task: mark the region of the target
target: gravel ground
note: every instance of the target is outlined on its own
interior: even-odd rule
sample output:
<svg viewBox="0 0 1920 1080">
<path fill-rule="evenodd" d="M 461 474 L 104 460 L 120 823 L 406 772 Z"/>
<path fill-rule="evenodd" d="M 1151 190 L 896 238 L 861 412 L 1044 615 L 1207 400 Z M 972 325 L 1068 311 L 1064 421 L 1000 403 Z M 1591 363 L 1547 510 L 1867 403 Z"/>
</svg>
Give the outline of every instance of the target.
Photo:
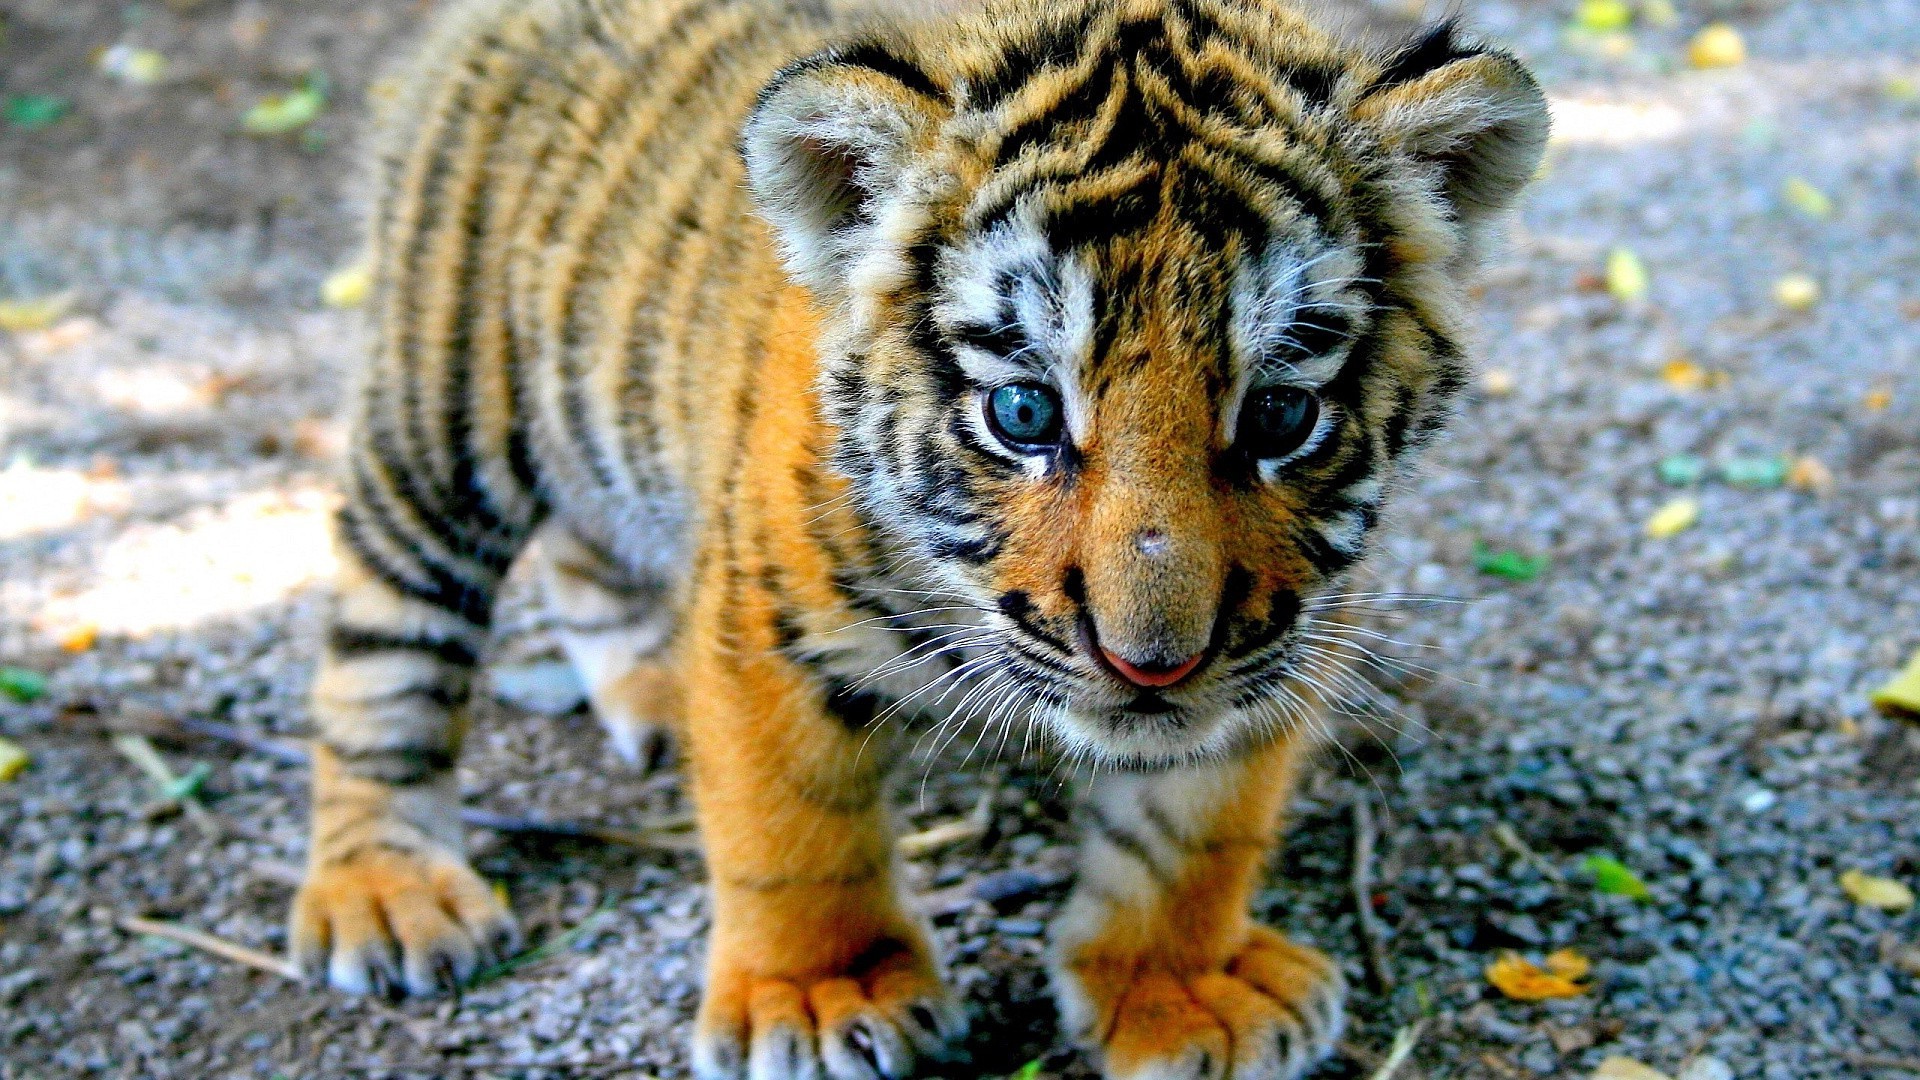
<svg viewBox="0 0 1920 1080">
<path fill-rule="evenodd" d="M 1386 682 L 1301 794 L 1293 836 L 1258 903 L 1270 921 L 1343 957 L 1357 986 L 1349 1051 L 1320 1075 L 1363 1077 L 1401 1025 L 1428 1018 L 1406 1077 L 1581 1077 L 1615 1053 L 1685 1076 L 1783 1079 L 1914 1075 L 1858 1062 L 1920 1057 L 1920 975 L 1901 951 L 1920 942 L 1920 917 L 1853 906 L 1835 880 L 1846 869 L 1920 880 L 1920 732 L 1870 712 L 1865 697 L 1920 641 L 1920 92 L 1920 0 L 1681 1 L 1677 25 L 1637 31 L 1634 50 L 1611 58 L 1562 38 L 1571 4 L 1464 0 L 1469 20 L 1515 43 L 1545 76 L 1561 123 L 1549 170 L 1486 278 L 1486 381 L 1399 505 L 1378 569 L 1387 587 L 1463 599 L 1404 611 L 1402 654 L 1435 672 Z M 159 741 L 177 769 L 205 761 L 212 831 L 174 812 L 104 738 L 112 730 L 182 716 L 270 735 L 298 735 L 321 581 L 336 388 L 362 337 L 356 318 L 318 305 L 317 282 L 351 253 L 349 145 L 371 77 L 429 5 L 261 0 L 116 4 L 23 0 L 0 14 L 0 93 L 67 95 L 72 114 L 43 131 L 0 127 L 0 300 L 74 289 L 75 310 L 50 330 L 0 335 L 0 659 L 51 675 L 43 700 L 0 706 L 0 733 L 32 752 L 30 769 L 0 789 L 0 1076 L 681 1076 L 706 915 L 697 855 L 479 833 L 479 866 L 508 889 L 536 940 L 579 927 L 554 954 L 454 999 L 391 1005 L 318 993 L 116 926 L 121 914 L 169 918 L 272 952 L 302 850 L 301 769 L 208 741 Z M 980 1019 L 970 1075 L 1002 1075 L 1039 1056 L 1049 1077 L 1088 1075 L 1058 1044 L 1039 962 L 1042 926 L 1068 887 L 1071 795 L 1046 765 L 954 756 L 903 777 L 899 806 L 914 829 L 964 816 L 987 794 L 991 828 L 907 866 Z M 619 768 L 590 720 L 484 704 L 461 776 L 485 809 L 632 828 L 685 814 L 678 775 Z M 1820 490 L 1669 487 L 1656 466 L 1674 455 L 1814 457 L 1832 476 Z M 1592 992 L 1546 1005 L 1503 1000 L 1480 975 L 1501 948 L 1539 954 L 1565 945 L 1595 959 Z M 1368 983 L 1349 885 L 1358 797 L 1380 823 L 1373 903 L 1396 990 Z M 330 76 L 333 105 L 308 134 L 264 140 L 235 133 L 244 107 L 318 69 Z M 1752 60 L 1726 72 L 1673 71 L 1691 32 L 1718 16 L 1744 33 Z M 117 42 L 158 49 L 173 62 L 160 86 L 126 87 L 95 71 L 94 53 Z M 1652 276 L 1646 300 L 1623 305 L 1598 284 L 1608 250 L 1634 249 Z M 1595 852 L 1622 860 L 1650 886 L 1648 901 L 1597 894 L 1579 866 Z M 1475 571 L 1476 544 L 1552 560 L 1525 583 Z M 1652 511 L 1682 493 L 1699 499 L 1700 525 L 1660 541 L 1642 532 Z M 502 650 L 523 674 L 545 646 L 536 619 L 513 613 Z M 1797 315 L 1774 304 L 1773 282 L 1789 272 L 1813 276 L 1825 299 Z M 1832 195 L 1825 221 L 1783 207 L 1782 183 L 1798 176 Z"/>
</svg>

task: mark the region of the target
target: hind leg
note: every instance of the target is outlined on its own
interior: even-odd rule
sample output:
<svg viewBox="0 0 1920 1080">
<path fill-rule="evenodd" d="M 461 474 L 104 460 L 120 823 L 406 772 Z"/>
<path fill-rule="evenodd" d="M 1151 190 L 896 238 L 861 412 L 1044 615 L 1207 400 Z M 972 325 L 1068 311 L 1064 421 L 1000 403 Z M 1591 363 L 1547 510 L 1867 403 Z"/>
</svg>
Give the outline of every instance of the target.
<svg viewBox="0 0 1920 1080">
<path fill-rule="evenodd" d="M 681 692 L 678 677 L 666 660 L 673 619 L 664 585 L 637 581 L 564 525 L 552 521 L 541 530 L 530 549 L 562 649 L 585 686 L 592 709 L 608 733 L 612 746 L 628 762 L 647 767 L 657 762 L 667 747 L 667 731 L 679 713 Z"/>
</svg>

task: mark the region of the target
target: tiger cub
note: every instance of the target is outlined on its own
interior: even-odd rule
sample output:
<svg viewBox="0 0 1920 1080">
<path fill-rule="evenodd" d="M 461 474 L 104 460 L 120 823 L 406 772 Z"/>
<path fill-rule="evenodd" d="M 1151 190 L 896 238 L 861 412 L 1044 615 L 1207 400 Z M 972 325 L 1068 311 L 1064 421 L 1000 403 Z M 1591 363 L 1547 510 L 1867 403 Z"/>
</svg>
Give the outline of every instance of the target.
<svg viewBox="0 0 1920 1080">
<path fill-rule="evenodd" d="M 1548 124 L 1542 93 L 1515 58 L 1442 24 L 1394 51 L 1343 45 L 1281 0 L 997 0 L 980 12 L 858 22 L 811 0 L 483 0 L 457 7 L 429 40 L 376 160 L 377 348 L 357 387 L 337 535 L 343 569 L 316 685 L 311 856 L 290 929 L 301 968 L 343 990 L 434 992 L 514 946 L 514 921 L 465 859 L 454 775 L 466 701 L 501 576 L 523 551 L 538 560 L 570 654 L 620 749 L 638 757 L 669 728 L 682 748 L 711 872 L 712 939 L 690 1060 L 702 1080 L 899 1079 L 951 1052 L 966 1025 L 895 872 L 885 787 L 908 715 L 1041 736 L 1090 770 L 1077 886 L 1054 927 L 1050 967 L 1063 1021 L 1109 1078 L 1292 1078 L 1313 1067 L 1340 1032 L 1344 980 L 1330 958 L 1251 921 L 1248 910 L 1344 639 L 1332 613 L 1408 454 L 1436 431 L 1464 380 L 1465 278 L 1488 230 L 1537 168 Z"/>
</svg>

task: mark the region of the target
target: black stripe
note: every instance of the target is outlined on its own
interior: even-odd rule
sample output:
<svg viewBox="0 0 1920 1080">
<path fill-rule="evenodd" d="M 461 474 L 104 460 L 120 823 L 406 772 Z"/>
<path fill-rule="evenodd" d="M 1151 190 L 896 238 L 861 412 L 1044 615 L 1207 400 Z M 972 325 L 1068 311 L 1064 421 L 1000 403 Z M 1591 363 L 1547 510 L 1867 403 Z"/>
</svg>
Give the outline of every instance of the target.
<svg viewBox="0 0 1920 1080">
<path fill-rule="evenodd" d="M 1406 43 L 1387 60 L 1384 70 L 1374 84 L 1376 89 L 1389 89 L 1415 80 L 1449 63 L 1481 54 L 1485 49 L 1466 46 L 1456 38 L 1457 20 L 1449 18 L 1426 28 Z"/>
<path fill-rule="evenodd" d="M 388 652 L 404 652 L 425 653 L 446 664 L 467 667 L 476 664 L 477 654 L 471 646 L 457 639 L 400 633 L 381 629 L 337 624 L 329 628 L 327 643 L 330 650 L 338 656 L 349 657 Z"/>
<path fill-rule="evenodd" d="M 1107 818 L 1098 805 L 1090 801 L 1086 805 L 1087 811 L 1096 832 L 1112 846 L 1140 862 L 1154 880 L 1163 886 L 1171 886 L 1173 879 L 1172 874 L 1161 867 L 1155 860 L 1145 842 L 1138 836 L 1122 828 Z"/>
<path fill-rule="evenodd" d="M 452 769 L 456 758 L 455 752 L 444 748 L 412 747 L 348 748 L 323 740 L 323 745 L 355 776 L 395 785 L 411 785 L 434 779 Z"/>
</svg>

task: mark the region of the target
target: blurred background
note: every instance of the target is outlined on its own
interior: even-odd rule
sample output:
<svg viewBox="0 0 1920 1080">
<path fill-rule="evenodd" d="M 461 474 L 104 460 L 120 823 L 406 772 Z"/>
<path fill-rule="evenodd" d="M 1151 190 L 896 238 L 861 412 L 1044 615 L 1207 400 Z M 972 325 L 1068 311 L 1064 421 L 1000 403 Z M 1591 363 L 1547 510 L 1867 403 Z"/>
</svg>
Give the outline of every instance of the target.
<svg viewBox="0 0 1920 1080">
<path fill-rule="evenodd" d="M 1920 669 L 1899 682 L 1920 630 L 1920 0 L 1387 0 L 1319 5 L 1351 33 L 1387 38 L 1449 12 L 1516 48 L 1547 84 L 1556 132 L 1542 175 L 1483 279 L 1484 364 L 1452 432 L 1399 497 L 1377 569 L 1382 588 L 1461 600 L 1403 605 L 1341 741 L 1296 805 L 1294 835 L 1260 900 L 1263 917 L 1341 956 L 1357 988 L 1352 1030 L 1325 1076 L 1373 1076 L 1398 1034 L 1414 1047 L 1398 1077 L 1838 1078 L 1920 1076 L 1920 732 Z M 509 598 L 493 674 L 464 765 L 480 867 L 510 893 L 539 949 L 458 1000 L 386 1004 L 297 989 L 271 970 L 303 848 L 303 698 L 323 582 L 340 388 L 363 343 L 355 139 L 390 89 L 381 72 L 438 4 L 424 0 L 9 0 L 0 7 L 0 1080 L 58 1076 L 682 1076 L 706 911 L 677 772 L 634 774 L 606 750 L 523 600 Z M 901 785 L 909 876 L 980 1019 L 969 1075 L 1088 1076 L 1057 1038 L 1040 968 L 1041 929 L 1068 887 L 1071 797 L 1053 772 L 958 749 Z M 181 926 L 262 953 L 240 963 L 165 934 Z M 529 831 L 535 820 L 623 830 L 596 838 Z"/>
</svg>

